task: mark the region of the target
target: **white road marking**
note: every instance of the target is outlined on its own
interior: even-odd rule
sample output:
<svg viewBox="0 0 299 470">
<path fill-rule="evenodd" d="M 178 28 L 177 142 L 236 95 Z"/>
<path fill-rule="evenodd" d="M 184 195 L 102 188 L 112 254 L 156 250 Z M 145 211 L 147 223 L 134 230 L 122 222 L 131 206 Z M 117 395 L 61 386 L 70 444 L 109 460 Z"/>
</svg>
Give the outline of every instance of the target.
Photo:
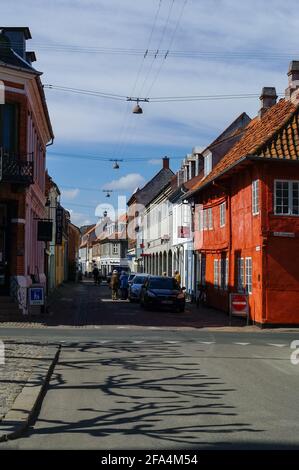
<svg viewBox="0 0 299 470">
<path fill-rule="evenodd" d="M 103 344 L 110 342 L 109 340 L 101 340 L 100 343 Z"/>
<path fill-rule="evenodd" d="M 129 329 L 129 327 L 125 326 L 117 326 L 117 329 Z"/>
<path fill-rule="evenodd" d="M 216 344 L 216 342 L 209 342 L 201 341 L 198 343 L 210 345 L 212 344 Z"/>
<path fill-rule="evenodd" d="M 172 344 L 176 344 L 180 342 L 178 341 L 164 341 L 164 343 Z"/>
<path fill-rule="evenodd" d="M 140 344 L 146 342 L 144 341 L 133 341 L 134 344 Z"/>
<path fill-rule="evenodd" d="M 247 343 L 237 342 L 232 343 L 234 344 L 244 346 L 250 345 L 252 343 Z"/>
<path fill-rule="evenodd" d="M 276 344 L 268 343 L 269 346 L 281 347 L 285 347 L 287 345 L 283 344 Z"/>
</svg>

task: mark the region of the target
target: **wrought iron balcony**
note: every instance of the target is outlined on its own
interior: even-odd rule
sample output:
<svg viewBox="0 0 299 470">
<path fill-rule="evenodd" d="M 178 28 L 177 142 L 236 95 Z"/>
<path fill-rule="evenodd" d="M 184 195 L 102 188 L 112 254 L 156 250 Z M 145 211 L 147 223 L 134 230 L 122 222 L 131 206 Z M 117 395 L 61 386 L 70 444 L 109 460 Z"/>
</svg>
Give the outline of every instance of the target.
<svg viewBox="0 0 299 470">
<path fill-rule="evenodd" d="M 0 182 L 4 182 L 8 183 L 17 184 L 25 186 L 30 186 L 34 181 L 33 161 L 28 161 L 18 156 L 5 152 L 0 148 Z"/>
</svg>

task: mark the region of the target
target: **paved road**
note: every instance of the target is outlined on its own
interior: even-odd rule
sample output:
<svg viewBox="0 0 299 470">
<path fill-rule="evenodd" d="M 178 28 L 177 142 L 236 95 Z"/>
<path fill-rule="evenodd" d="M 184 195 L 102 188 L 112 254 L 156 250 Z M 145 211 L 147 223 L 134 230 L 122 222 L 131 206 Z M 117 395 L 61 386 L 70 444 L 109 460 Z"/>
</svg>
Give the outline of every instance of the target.
<svg viewBox="0 0 299 470">
<path fill-rule="evenodd" d="M 3 328 L 0 332 L 0 337 L 9 335 L 62 344 L 62 352 L 38 417 L 24 437 L 1 445 L 1 449 L 109 449 L 256 448 L 299 448 L 299 408 L 297 404 L 299 371 L 299 365 L 293 365 L 290 360 L 290 342 L 299 338 L 299 332 L 260 331 L 244 328 L 230 329 L 223 331 L 208 329 L 150 326 L 134 326 L 114 323 L 91 328 L 82 327 L 24 328 Z M 130 304 L 124 304 L 129 317 L 132 312 Z"/>
</svg>

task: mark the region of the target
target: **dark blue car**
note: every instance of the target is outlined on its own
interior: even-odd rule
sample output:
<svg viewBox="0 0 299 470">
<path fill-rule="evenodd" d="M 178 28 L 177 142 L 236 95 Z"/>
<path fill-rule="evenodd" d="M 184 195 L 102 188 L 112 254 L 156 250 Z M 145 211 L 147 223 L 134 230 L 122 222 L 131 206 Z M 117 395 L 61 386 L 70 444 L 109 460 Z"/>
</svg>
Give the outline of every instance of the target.
<svg viewBox="0 0 299 470">
<path fill-rule="evenodd" d="M 185 297 L 184 288 L 181 288 L 175 279 L 171 277 L 153 276 L 149 276 L 142 287 L 140 297 L 141 306 L 146 309 L 153 308 L 165 308 L 177 311 L 184 312 L 185 308 Z"/>
</svg>

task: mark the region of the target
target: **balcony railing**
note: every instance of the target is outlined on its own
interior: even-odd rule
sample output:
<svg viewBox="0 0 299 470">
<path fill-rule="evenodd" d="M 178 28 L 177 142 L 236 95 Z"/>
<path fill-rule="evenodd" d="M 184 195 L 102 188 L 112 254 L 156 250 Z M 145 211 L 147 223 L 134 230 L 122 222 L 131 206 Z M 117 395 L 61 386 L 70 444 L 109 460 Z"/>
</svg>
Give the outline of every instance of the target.
<svg viewBox="0 0 299 470">
<path fill-rule="evenodd" d="M 31 161 L 26 160 L 21 158 L 21 156 L 14 155 L 3 151 L 4 150 L 0 149 L 0 182 L 12 183 L 27 186 L 33 184 L 34 180 L 34 170 L 33 166 L 32 155 L 30 155 Z"/>
</svg>

